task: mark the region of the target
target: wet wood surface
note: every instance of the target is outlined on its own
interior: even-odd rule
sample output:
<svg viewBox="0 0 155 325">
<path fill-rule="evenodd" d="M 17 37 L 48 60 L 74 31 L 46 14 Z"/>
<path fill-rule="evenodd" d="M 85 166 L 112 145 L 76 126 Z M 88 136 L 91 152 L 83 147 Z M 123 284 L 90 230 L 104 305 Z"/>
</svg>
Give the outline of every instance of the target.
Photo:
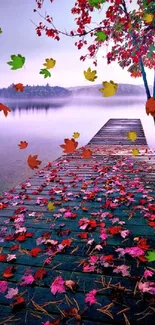
<svg viewBox="0 0 155 325">
<path fill-rule="evenodd" d="M 136 119 L 110 119 L 90 141 L 85 148 L 92 150 L 92 156 L 88 159 L 82 159 L 82 147 L 71 154 L 64 154 L 58 159 L 45 167 L 28 180 L 0 197 L 0 281 L 8 281 L 8 288 L 18 288 L 20 297 L 24 297 L 24 303 L 13 307 L 15 297 L 11 299 L 6 298 L 7 291 L 0 294 L 0 324 L 14 325 L 35 324 L 57 325 L 70 324 L 99 325 L 126 324 L 124 325 L 149 324 L 154 319 L 155 301 L 152 294 L 146 293 L 142 294 L 138 287 L 139 282 L 154 281 L 155 263 L 147 260 L 145 256 L 148 250 L 144 250 L 143 258 L 133 257 L 129 254 L 121 256 L 115 250 L 119 248 L 140 247 L 141 240 L 146 241 L 150 251 L 155 250 L 155 239 L 154 235 L 155 223 L 155 155 L 148 147 L 140 120 Z M 65 287 L 65 293 L 52 294 L 50 286 L 59 275 L 64 281 L 71 280 L 77 284 L 75 291 Z M 25 274 L 30 274 L 34 277 L 35 273 L 44 267 L 46 274 L 42 279 L 37 279 L 32 284 L 21 286 L 22 278 Z M 95 289 L 97 303 L 90 305 L 85 300 L 87 292 Z M 122 265 L 129 266 L 130 276 L 124 276 L 120 273 L 113 272 L 114 268 Z M 80 230 L 79 222 L 83 219 L 94 222 L 94 227 L 89 226 Z M 133 143 L 126 138 L 128 131 L 137 131 L 137 140 Z M 12 277 L 5 277 L 4 272 L 8 266 L 14 266 L 14 271 Z M 143 278 L 145 269 L 153 271 L 152 277 L 148 279 Z M 36 257 L 31 255 L 31 250 L 38 246 L 41 250 Z M 132 156 L 131 152 L 133 148 L 137 148 L 141 151 L 138 156 Z M 54 203 L 55 208 L 52 212 L 48 210 L 47 205 L 49 201 Z M 110 233 L 110 229 L 115 226 L 121 228 L 119 233 Z M 105 240 L 100 239 L 104 227 L 108 235 Z M 7 262 L 9 254 L 15 254 L 17 258 Z M 63 240 L 71 239 L 69 244 L 62 248 Z M 126 230 L 130 233 L 125 237 L 121 237 L 121 232 Z M 86 240 L 79 237 L 84 233 L 88 234 Z M 36 243 L 39 237 L 45 240 L 40 244 Z M 71 217 L 65 217 L 65 212 L 72 212 Z M 106 257 L 107 262 L 100 261 L 100 257 Z M 93 264 L 93 258 L 98 259 L 99 263 Z M 21 217 L 20 227 L 15 226 Z M 24 236 L 23 240 L 19 240 L 19 235 Z M 83 266 L 89 266 L 85 272 Z M 49 240 L 58 242 L 54 244 Z M 19 246 L 14 251 L 15 245 Z M 7 206 L 2 208 L 2 204 Z M 96 245 L 100 245 L 97 250 Z"/>
</svg>

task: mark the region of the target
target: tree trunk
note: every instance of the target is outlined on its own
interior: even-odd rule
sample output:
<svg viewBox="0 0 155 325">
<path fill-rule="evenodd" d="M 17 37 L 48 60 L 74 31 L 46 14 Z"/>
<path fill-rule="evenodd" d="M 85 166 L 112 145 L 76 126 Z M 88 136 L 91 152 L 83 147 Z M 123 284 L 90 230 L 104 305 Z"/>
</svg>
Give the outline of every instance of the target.
<svg viewBox="0 0 155 325">
<path fill-rule="evenodd" d="M 147 80 L 146 75 L 145 69 L 144 66 L 141 55 L 139 57 L 139 62 L 140 68 L 142 75 L 145 89 L 147 97 L 147 99 L 151 98 L 151 96 Z M 126 13 L 128 21 L 129 21 L 129 13 L 128 13 L 125 0 L 123 0 L 123 4 L 124 12 Z M 136 37 L 134 32 L 132 32 L 133 43 L 137 48 L 138 49 L 138 45 Z M 155 79 L 154 79 L 153 96 L 154 98 L 155 92 Z M 155 124 L 155 117 L 153 117 L 154 121 Z"/>
</svg>

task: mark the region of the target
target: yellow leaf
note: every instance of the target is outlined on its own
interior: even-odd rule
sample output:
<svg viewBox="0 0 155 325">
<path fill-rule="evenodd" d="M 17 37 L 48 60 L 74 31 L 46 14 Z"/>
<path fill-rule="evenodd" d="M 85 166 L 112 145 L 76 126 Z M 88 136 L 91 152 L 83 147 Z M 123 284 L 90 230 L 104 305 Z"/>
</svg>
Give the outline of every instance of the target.
<svg viewBox="0 0 155 325">
<path fill-rule="evenodd" d="M 72 137 L 75 138 L 73 139 L 79 138 L 80 134 L 79 132 L 74 132 Z"/>
<path fill-rule="evenodd" d="M 49 212 L 50 211 L 53 211 L 56 207 L 56 205 L 55 207 L 53 202 L 49 202 L 47 207 L 48 207 Z"/>
<path fill-rule="evenodd" d="M 44 60 L 47 62 L 43 64 L 46 68 L 47 69 L 51 69 L 55 66 L 56 62 L 56 60 L 55 60 L 51 58 L 49 59 Z"/>
<path fill-rule="evenodd" d="M 129 131 L 131 132 L 127 132 L 128 137 L 127 140 L 131 140 L 133 143 L 137 138 L 137 133 L 134 131 Z"/>
<path fill-rule="evenodd" d="M 99 91 L 103 92 L 103 96 L 105 97 L 109 97 L 115 95 L 116 92 L 118 88 L 118 84 L 113 82 L 111 79 L 110 82 L 104 81 L 103 83 L 102 81 L 103 88 L 100 88 Z"/>
<path fill-rule="evenodd" d="M 140 152 L 137 148 L 134 148 L 133 150 L 132 148 L 132 152 L 133 156 L 137 156 Z"/>
<path fill-rule="evenodd" d="M 153 21 L 154 17 L 154 16 L 155 15 L 151 14 L 146 13 L 145 15 L 144 13 L 143 20 L 147 23 L 151 23 Z"/>
<path fill-rule="evenodd" d="M 91 68 L 88 68 L 87 71 L 84 71 L 84 75 L 86 79 L 93 82 L 93 80 L 94 82 L 97 77 L 96 75 L 97 73 L 97 71 L 95 70 L 91 71 Z"/>
</svg>

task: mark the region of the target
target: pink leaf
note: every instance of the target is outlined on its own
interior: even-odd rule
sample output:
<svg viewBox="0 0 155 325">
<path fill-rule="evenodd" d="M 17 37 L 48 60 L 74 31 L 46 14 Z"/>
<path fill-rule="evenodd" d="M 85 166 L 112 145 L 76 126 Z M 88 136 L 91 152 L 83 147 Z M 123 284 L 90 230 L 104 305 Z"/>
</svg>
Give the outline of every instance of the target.
<svg viewBox="0 0 155 325">
<path fill-rule="evenodd" d="M 4 293 L 7 289 L 8 285 L 7 281 L 0 281 L 0 293 Z"/>
<path fill-rule="evenodd" d="M 65 282 L 61 276 L 58 276 L 51 285 L 51 287 L 50 285 L 51 291 L 53 294 L 54 296 L 58 291 L 58 293 L 62 293 L 66 292 L 65 286 Z"/>
<path fill-rule="evenodd" d="M 85 302 L 88 302 L 90 306 L 93 304 L 95 304 L 97 301 L 96 296 L 95 298 L 97 291 L 98 290 L 93 289 L 95 290 L 92 290 L 86 294 Z"/>
<path fill-rule="evenodd" d="M 18 288 L 9 288 L 8 291 L 7 295 L 4 296 L 8 299 L 11 299 L 16 295 L 18 294 Z"/>
<path fill-rule="evenodd" d="M 21 286 L 31 284 L 33 283 L 35 279 L 34 278 L 31 274 L 30 275 L 26 275 L 22 277 L 23 282 L 21 282 L 20 286 L 21 284 Z"/>
</svg>

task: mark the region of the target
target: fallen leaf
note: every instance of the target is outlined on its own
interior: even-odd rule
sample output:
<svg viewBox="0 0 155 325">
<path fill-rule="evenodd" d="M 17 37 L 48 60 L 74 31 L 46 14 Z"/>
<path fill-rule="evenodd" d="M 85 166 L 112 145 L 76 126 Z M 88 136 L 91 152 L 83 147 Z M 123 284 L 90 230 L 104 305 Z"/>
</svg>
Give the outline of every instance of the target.
<svg viewBox="0 0 155 325">
<path fill-rule="evenodd" d="M 137 133 L 134 131 L 129 131 L 131 132 L 127 132 L 128 138 L 127 136 L 127 140 L 129 140 L 133 142 L 137 139 Z"/>
<path fill-rule="evenodd" d="M 25 141 L 20 141 L 20 145 L 19 143 L 18 145 L 20 149 L 25 149 L 28 145 L 29 144 Z"/>
<path fill-rule="evenodd" d="M 38 155 L 34 155 L 34 156 L 29 155 L 28 160 L 27 158 L 27 162 L 30 168 L 33 169 L 37 169 L 38 167 L 42 162 L 43 161 L 37 160 Z"/>
<path fill-rule="evenodd" d="M 10 266 L 6 268 L 3 272 L 3 277 L 8 278 L 10 278 L 14 276 L 14 273 L 13 273 L 15 269 L 13 266 Z"/>
<path fill-rule="evenodd" d="M 15 300 L 11 305 L 13 308 L 22 307 L 24 303 L 24 298 L 22 296 L 18 295 L 14 297 Z"/>
<path fill-rule="evenodd" d="M 56 207 L 53 202 L 49 202 L 47 206 L 49 211 L 53 211 Z"/>
<path fill-rule="evenodd" d="M 34 276 L 34 279 L 37 280 L 42 280 L 45 275 L 46 275 L 46 271 L 45 268 L 40 268 L 42 269 L 37 270 Z"/>
<path fill-rule="evenodd" d="M 41 251 L 41 249 L 37 247 L 30 250 L 30 255 L 33 257 L 39 256 L 38 255 Z"/>
<path fill-rule="evenodd" d="M 11 299 L 18 294 L 18 288 L 9 288 L 8 291 L 7 295 L 4 296 L 8 299 Z"/>
<path fill-rule="evenodd" d="M 51 288 L 51 292 L 53 293 L 54 296 L 56 293 L 62 293 L 66 292 L 65 285 L 64 286 L 65 282 L 61 276 L 58 276 L 58 278 L 57 276 L 53 282 L 50 287 Z"/>
<path fill-rule="evenodd" d="M 155 261 L 155 250 L 153 251 L 148 251 L 146 256 L 145 257 L 147 258 L 148 262 L 152 262 Z"/>
<path fill-rule="evenodd" d="M 11 109 L 4 105 L 0 103 L 0 111 L 4 111 L 3 112 L 5 116 L 6 118 L 7 116 L 9 111 L 10 113 L 11 111 Z"/>
<path fill-rule="evenodd" d="M 0 293 L 3 293 L 7 290 L 8 286 L 8 282 L 6 281 L 0 281 Z"/>
<path fill-rule="evenodd" d="M 84 149 L 82 153 L 82 158 L 87 159 L 91 157 L 92 155 L 92 151 L 89 149 Z"/>
<path fill-rule="evenodd" d="M 135 148 L 131 150 L 133 151 L 132 152 L 133 156 L 136 156 L 140 153 L 139 149 Z"/>
<path fill-rule="evenodd" d="M 77 284 L 72 280 L 66 280 L 65 282 L 65 286 L 73 292 L 76 290 L 77 286 Z"/>
</svg>

